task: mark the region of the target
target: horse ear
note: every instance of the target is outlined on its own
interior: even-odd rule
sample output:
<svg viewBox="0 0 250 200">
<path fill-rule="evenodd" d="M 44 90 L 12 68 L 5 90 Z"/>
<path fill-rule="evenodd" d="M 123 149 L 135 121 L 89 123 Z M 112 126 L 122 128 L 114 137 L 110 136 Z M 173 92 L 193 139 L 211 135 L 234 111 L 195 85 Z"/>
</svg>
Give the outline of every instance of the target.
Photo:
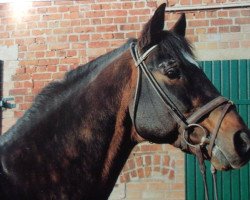
<svg viewBox="0 0 250 200">
<path fill-rule="evenodd" d="M 159 39 L 159 33 L 161 33 L 164 27 L 165 13 L 165 11 L 166 3 L 162 3 L 157 9 L 152 17 L 147 23 L 144 27 L 140 37 L 138 40 L 139 47 L 141 48 L 141 49 L 150 45 L 156 44 Z"/>
<path fill-rule="evenodd" d="M 184 12 L 175 24 L 173 28 L 172 26 L 171 32 L 172 31 L 179 35 L 184 37 L 185 36 L 186 26 L 186 18 Z"/>
</svg>

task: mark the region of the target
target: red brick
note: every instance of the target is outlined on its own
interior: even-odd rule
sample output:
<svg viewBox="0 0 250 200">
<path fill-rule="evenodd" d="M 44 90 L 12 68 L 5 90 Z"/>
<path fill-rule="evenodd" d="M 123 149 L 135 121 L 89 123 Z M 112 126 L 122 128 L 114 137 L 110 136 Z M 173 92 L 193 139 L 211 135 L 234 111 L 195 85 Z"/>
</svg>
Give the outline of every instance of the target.
<svg viewBox="0 0 250 200">
<path fill-rule="evenodd" d="M 78 58 L 63 58 L 65 59 L 61 59 L 60 62 L 62 64 L 79 64 L 80 63 L 80 59 Z"/>
<path fill-rule="evenodd" d="M 95 27 L 91 26 L 87 26 L 89 27 L 76 27 L 74 30 L 74 32 L 78 33 L 82 33 L 93 32 L 95 31 Z"/>
<path fill-rule="evenodd" d="M 1 39 L 5 38 L 9 38 L 10 36 L 8 32 L 2 32 L 4 33 L 0 33 L 0 37 Z"/>
<path fill-rule="evenodd" d="M 138 176 L 136 171 L 134 170 L 130 172 L 130 176 L 133 178 L 134 178 Z"/>
<path fill-rule="evenodd" d="M 105 15 L 105 11 L 89 11 L 91 12 L 86 12 L 85 14 L 87 18 L 93 18 L 104 17 Z"/>
<path fill-rule="evenodd" d="M 146 165 L 151 165 L 151 156 L 147 156 L 149 155 L 145 156 L 145 161 Z"/>
<path fill-rule="evenodd" d="M 153 160 L 154 165 L 159 165 L 161 160 L 161 159 L 160 155 L 154 155 Z"/>
<path fill-rule="evenodd" d="M 25 71 L 27 74 L 26 75 L 30 73 L 32 73 L 36 71 L 36 67 L 34 66 L 27 66 L 25 67 Z"/>
<path fill-rule="evenodd" d="M 150 14 L 150 10 L 148 9 L 132 9 L 134 10 L 129 10 L 129 14 L 134 15 L 149 15 Z"/>
<path fill-rule="evenodd" d="M 82 43 L 73 43 L 72 45 L 72 49 L 82 49 L 86 48 L 86 44 Z"/>
<path fill-rule="evenodd" d="M 118 24 L 122 23 L 126 23 L 127 22 L 127 18 L 125 17 L 116 17 L 118 18 L 114 18 L 114 23 L 120 23 Z"/>
<path fill-rule="evenodd" d="M 139 22 L 141 22 L 145 23 L 149 20 L 148 16 L 139 16 Z"/>
<path fill-rule="evenodd" d="M 71 26 L 80 26 L 81 24 L 81 20 L 79 19 L 71 19 Z"/>
<path fill-rule="evenodd" d="M 170 157 L 166 155 L 165 157 L 164 155 L 163 163 L 164 168 L 165 167 L 169 166 L 170 158 Z"/>
<path fill-rule="evenodd" d="M 17 95 L 27 95 L 28 93 L 27 89 L 23 88 L 16 88 L 18 89 L 14 89 L 10 90 L 10 95 L 16 96 Z"/>
<path fill-rule="evenodd" d="M 34 98 L 34 96 L 25 96 L 24 100 L 26 101 L 24 102 L 33 102 Z"/>
<path fill-rule="evenodd" d="M 34 45 L 29 45 L 28 50 L 33 51 L 40 51 L 47 50 L 47 45 L 45 44 L 32 44 Z"/>
<path fill-rule="evenodd" d="M 215 26 L 220 25 L 230 25 L 234 22 L 233 21 L 232 19 L 212 19 L 211 21 L 211 25 Z"/>
<path fill-rule="evenodd" d="M 59 63 L 59 60 L 57 59 L 39 59 L 37 65 L 41 66 L 48 65 L 55 65 Z"/>
<path fill-rule="evenodd" d="M 71 26 L 71 22 L 69 20 L 67 21 L 60 21 L 60 27 L 70 27 Z"/>
<path fill-rule="evenodd" d="M 30 74 L 17 74 L 12 77 L 14 81 L 21 81 L 26 80 L 30 80 L 31 77 Z"/>
<path fill-rule="evenodd" d="M 54 44 L 50 45 L 50 50 L 56 50 L 69 49 L 70 45 L 69 47 L 69 43 L 64 43 L 66 44 Z"/>
<path fill-rule="evenodd" d="M 90 35 L 88 34 L 80 34 L 80 40 L 82 41 L 89 40 L 90 39 Z"/>
<path fill-rule="evenodd" d="M 64 72 L 68 71 L 68 66 L 59 66 L 59 72 Z"/>
<path fill-rule="evenodd" d="M 144 171 L 145 177 L 150 177 L 151 175 L 151 167 L 145 167 Z"/>
<path fill-rule="evenodd" d="M 92 34 L 91 36 L 91 40 L 99 40 L 104 39 L 102 35 L 103 34 Z M 114 34 L 110 34 L 108 35 L 112 35 Z M 109 38 L 108 37 L 108 39 L 109 39 Z"/>
<path fill-rule="evenodd" d="M 219 11 L 218 12 L 218 17 L 228 17 L 229 16 L 229 12 L 226 10 L 221 10 Z"/>
<path fill-rule="evenodd" d="M 106 14 L 109 18 L 111 16 L 112 17 L 127 16 L 127 11 L 125 10 L 113 10 L 111 11 L 106 11 Z"/>
<path fill-rule="evenodd" d="M 111 9 L 111 5 L 109 4 L 92 4 L 91 6 L 91 10 L 106 10 Z"/>
<path fill-rule="evenodd" d="M 224 27 L 219 27 L 219 32 L 222 33 L 226 33 L 230 32 L 229 26 L 222 26 Z"/>
<path fill-rule="evenodd" d="M 79 6 L 70 6 L 69 9 L 69 11 L 73 13 L 74 12 L 78 12 L 79 10 Z"/>
<path fill-rule="evenodd" d="M 45 82 L 43 81 L 39 81 L 35 80 L 34 83 L 34 88 L 43 88 L 45 84 Z"/>
<path fill-rule="evenodd" d="M 62 19 L 62 14 L 47 14 L 49 15 L 44 15 L 43 18 L 43 20 L 47 21 L 48 20 L 58 20 Z"/>
<path fill-rule="evenodd" d="M 101 18 L 95 18 L 91 20 L 91 22 L 94 26 L 96 24 L 97 25 L 101 24 L 101 20 L 102 22 Z"/>
<path fill-rule="evenodd" d="M 217 33 L 218 32 L 218 28 L 216 27 L 209 27 L 207 30 L 208 33 Z"/>
<path fill-rule="evenodd" d="M 131 2 L 126 2 L 122 4 L 122 8 L 125 9 L 132 9 L 133 7 L 133 3 Z"/>
<path fill-rule="evenodd" d="M 68 12 L 69 11 L 69 7 L 67 6 L 60 6 L 58 9 L 59 12 Z"/>
<path fill-rule="evenodd" d="M 98 26 L 96 30 L 98 31 L 96 32 L 115 32 L 116 31 L 117 33 L 117 26 L 113 25 L 108 25 L 104 26 Z"/>
<path fill-rule="evenodd" d="M 217 18 L 217 12 L 215 11 L 207 11 L 206 13 L 206 17 L 209 18 Z"/>
<path fill-rule="evenodd" d="M 47 67 L 45 66 L 37 66 L 36 68 L 36 72 L 46 72 L 47 71 Z"/>
<path fill-rule="evenodd" d="M 204 26 L 208 26 L 209 25 L 209 21 L 207 20 L 191 20 L 193 21 L 189 21 L 188 24 L 190 26 L 197 27 Z"/>
<path fill-rule="evenodd" d="M 20 104 L 18 103 L 23 103 L 24 99 L 23 96 L 16 96 L 14 101 L 16 102 L 14 103 Z"/>
<path fill-rule="evenodd" d="M 10 40 L 5 40 L 4 45 L 10 47 L 8 46 L 13 46 L 15 44 L 14 39 L 8 39 Z"/>
<path fill-rule="evenodd" d="M 54 80 L 58 79 L 62 79 L 64 77 L 64 73 L 62 72 L 56 72 L 58 73 L 53 73 L 52 76 L 53 81 Z"/>
<path fill-rule="evenodd" d="M 23 83 L 25 88 L 32 88 L 33 86 L 33 82 L 31 81 L 26 81 Z"/>
<path fill-rule="evenodd" d="M 140 24 L 128 24 L 126 25 L 120 25 L 120 30 L 124 31 L 128 30 L 126 31 L 135 30 L 140 30 L 141 26 L 140 28 Z"/>
<path fill-rule="evenodd" d="M 71 51 L 67 51 L 67 57 L 70 57 L 77 56 L 77 51 L 75 50 L 69 50 Z"/>
<path fill-rule="evenodd" d="M 41 58 L 45 57 L 45 52 L 35 52 L 35 57 L 37 58 Z"/>
<path fill-rule="evenodd" d="M 231 32 L 240 32 L 241 31 L 241 27 L 239 26 L 231 26 L 230 29 Z"/>
<path fill-rule="evenodd" d="M 120 3 L 112 3 L 111 6 L 112 11 L 113 10 L 120 9 L 122 8 L 122 4 Z"/>
<path fill-rule="evenodd" d="M 47 71 L 50 72 L 56 72 L 57 71 L 57 67 L 56 66 L 52 66 L 50 64 L 47 68 Z"/>
<path fill-rule="evenodd" d="M 139 167 L 143 166 L 143 162 L 142 157 L 137 157 L 136 159 L 136 163 L 137 167 Z"/>
<path fill-rule="evenodd" d="M 58 10 L 57 7 L 49 7 L 46 9 L 46 13 L 57 13 Z"/>
<path fill-rule="evenodd" d="M 135 8 L 144 8 L 145 6 L 145 2 L 135 2 L 134 5 Z"/>
<path fill-rule="evenodd" d="M 38 74 L 33 74 L 32 77 L 34 80 L 46 80 L 51 79 L 51 73 L 36 73 Z"/>
<path fill-rule="evenodd" d="M 132 17 L 128 17 L 127 21 L 130 23 L 138 23 L 139 21 L 139 20 L 138 16 L 134 16 Z M 141 15 L 140 17 L 142 17 Z M 140 20 L 140 22 L 141 22 L 141 21 Z"/>
<path fill-rule="evenodd" d="M 80 16 L 78 12 L 72 12 L 67 16 L 69 17 L 65 17 L 65 16 L 64 14 L 64 19 L 76 19 L 80 18 Z"/>
<path fill-rule="evenodd" d="M 241 15 L 244 16 L 250 16 L 250 10 L 248 9 L 244 10 L 241 10 Z"/>
<path fill-rule="evenodd" d="M 170 170 L 169 175 L 170 176 L 168 176 L 170 180 L 173 180 L 175 176 L 175 171 L 174 170 Z"/>
<path fill-rule="evenodd" d="M 19 104 L 19 109 L 22 110 L 28 110 L 26 109 L 30 108 L 31 104 L 30 103 L 26 103 L 24 104 Z"/>
<path fill-rule="evenodd" d="M 26 37 L 30 36 L 30 31 L 28 30 L 24 31 L 14 31 L 12 35 L 12 37 Z"/>
<path fill-rule="evenodd" d="M 55 57 L 55 51 L 46 51 L 46 57 L 49 57 L 47 58 L 51 57 Z"/>
<path fill-rule="evenodd" d="M 162 176 L 163 175 L 167 175 L 169 171 L 169 169 L 165 168 L 161 169 Z"/>
<path fill-rule="evenodd" d="M 236 18 L 235 20 L 235 24 L 250 24 L 250 18 Z"/>
<path fill-rule="evenodd" d="M 67 34 L 72 33 L 72 29 L 70 28 L 56 28 L 58 29 L 54 29 L 53 32 L 55 34 Z"/>
<path fill-rule="evenodd" d="M 67 35 L 59 35 L 57 38 L 57 40 L 60 44 L 65 43 L 65 40 L 66 42 L 68 38 Z M 68 45 L 69 45 L 69 44 L 68 43 Z"/>
<path fill-rule="evenodd" d="M 144 178 L 145 177 L 144 170 L 143 168 L 139 168 L 138 170 L 137 168 L 137 173 L 139 178 Z"/>
<path fill-rule="evenodd" d="M 205 18 L 205 14 L 207 13 L 204 12 L 196 12 L 195 14 L 195 18 L 198 19 L 204 19 Z"/>
</svg>

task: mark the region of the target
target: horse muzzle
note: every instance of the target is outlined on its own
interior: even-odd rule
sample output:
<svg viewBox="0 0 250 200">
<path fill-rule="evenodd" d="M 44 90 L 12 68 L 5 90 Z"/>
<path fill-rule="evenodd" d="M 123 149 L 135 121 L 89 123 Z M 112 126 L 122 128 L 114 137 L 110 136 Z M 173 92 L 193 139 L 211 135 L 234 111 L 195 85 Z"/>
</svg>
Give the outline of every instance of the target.
<svg viewBox="0 0 250 200">
<path fill-rule="evenodd" d="M 223 137 L 219 132 L 219 135 L 216 141 L 211 154 L 211 162 L 217 170 L 222 170 L 237 169 L 241 167 L 247 163 L 250 159 L 250 131 L 248 130 L 242 130 L 237 132 L 233 134 L 228 133 L 223 135 L 232 135 L 232 137 Z"/>
</svg>

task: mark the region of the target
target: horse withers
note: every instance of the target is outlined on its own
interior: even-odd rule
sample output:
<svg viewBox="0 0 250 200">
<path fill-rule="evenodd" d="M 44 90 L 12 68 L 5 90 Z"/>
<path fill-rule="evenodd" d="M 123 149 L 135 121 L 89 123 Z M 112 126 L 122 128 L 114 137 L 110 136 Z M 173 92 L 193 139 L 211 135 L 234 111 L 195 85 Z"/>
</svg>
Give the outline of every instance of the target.
<svg viewBox="0 0 250 200">
<path fill-rule="evenodd" d="M 23 117 L 0 138 L 0 199 L 69 199 L 102 200 L 107 199 L 111 192 L 122 168 L 134 146 L 140 142 L 147 141 L 158 143 L 169 143 L 184 151 L 197 155 L 201 161 L 208 159 L 216 169 L 225 170 L 241 167 L 249 161 L 250 132 L 230 101 L 221 96 L 199 67 L 194 58 L 191 46 L 185 38 L 186 21 L 184 15 L 177 21 L 173 28 L 167 31 L 163 30 L 164 22 L 165 4 L 162 4 L 147 23 L 138 39 L 130 39 L 121 47 L 67 73 L 63 80 L 52 82 L 37 95 L 31 108 L 26 111 Z"/>
</svg>

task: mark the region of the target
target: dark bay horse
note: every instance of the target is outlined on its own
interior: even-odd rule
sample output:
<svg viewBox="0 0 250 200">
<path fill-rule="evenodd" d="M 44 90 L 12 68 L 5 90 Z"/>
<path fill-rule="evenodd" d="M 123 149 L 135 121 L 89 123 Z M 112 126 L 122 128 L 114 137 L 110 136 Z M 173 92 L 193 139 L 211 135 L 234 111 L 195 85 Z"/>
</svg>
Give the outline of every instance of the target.
<svg viewBox="0 0 250 200">
<path fill-rule="evenodd" d="M 0 139 L 0 199 L 47 199 L 69 199 L 102 200 L 107 199 L 112 190 L 122 168 L 134 146 L 140 142 L 147 141 L 158 143 L 169 143 L 186 152 L 197 154 L 196 145 L 200 149 L 199 154 L 202 158 L 210 160 L 215 168 L 225 170 L 233 168 L 238 168 L 248 162 L 250 145 L 250 132 L 230 102 L 222 97 L 200 69 L 193 56 L 192 48 L 185 38 L 186 19 L 183 14 L 170 31 L 163 30 L 165 4 L 162 4 L 145 26 L 138 40 L 134 39 L 129 40 L 121 47 L 87 64 L 67 73 L 63 80 L 51 83 L 37 96 L 32 106 Z"/>
</svg>

